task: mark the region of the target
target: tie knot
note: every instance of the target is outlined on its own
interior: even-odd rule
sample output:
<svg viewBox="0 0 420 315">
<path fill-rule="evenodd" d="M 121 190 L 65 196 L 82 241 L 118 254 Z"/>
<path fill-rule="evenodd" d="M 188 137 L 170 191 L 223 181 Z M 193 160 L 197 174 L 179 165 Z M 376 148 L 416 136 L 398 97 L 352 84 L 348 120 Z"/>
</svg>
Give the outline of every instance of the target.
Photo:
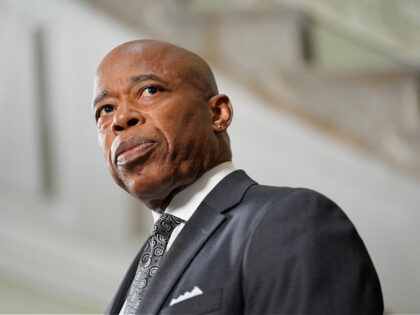
<svg viewBox="0 0 420 315">
<path fill-rule="evenodd" d="M 173 230 L 179 223 L 183 222 L 183 220 L 175 216 L 168 214 L 164 213 L 156 222 L 153 227 L 152 236 L 160 235 L 168 239 L 169 239 L 170 236 Z"/>
</svg>

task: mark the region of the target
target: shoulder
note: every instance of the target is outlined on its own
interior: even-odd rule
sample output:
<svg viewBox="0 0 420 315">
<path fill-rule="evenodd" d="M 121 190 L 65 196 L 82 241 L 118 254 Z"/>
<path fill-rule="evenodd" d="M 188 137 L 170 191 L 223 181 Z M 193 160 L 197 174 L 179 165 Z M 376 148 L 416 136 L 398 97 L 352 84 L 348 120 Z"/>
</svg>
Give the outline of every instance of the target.
<svg viewBox="0 0 420 315">
<path fill-rule="evenodd" d="M 348 220 L 348 218 L 336 203 L 324 195 L 312 189 L 302 188 L 279 187 L 260 185 L 254 185 L 248 190 L 243 199 L 243 204 L 253 204 L 254 206 L 258 204 L 260 208 L 264 213 L 265 220 L 269 220 L 272 218 L 277 218 L 284 220 L 307 220 L 319 218 L 334 217 L 335 219 Z"/>
<path fill-rule="evenodd" d="M 341 235 L 349 240 L 360 239 L 358 234 L 354 226 L 342 209 L 333 201 L 324 195 L 311 189 L 302 188 L 273 187 L 269 186 L 257 185 L 250 188 L 244 199 L 245 203 L 247 199 L 257 201 L 260 205 L 261 213 L 260 218 L 252 237 L 252 243 L 265 242 L 268 237 L 271 242 L 275 242 L 277 246 L 291 246 L 290 238 L 294 239 L 293 246 L 304 246 L 308 245 L 307 240 L 311 240 L 310 243 L 312 247 L 317 245 L 324 246 L 323 242 L 327 242 L 328 238 L 332 237 L 336 239 Z M 271 237 L 275 232 L 276 238 Z"/>
<path fill-rule="evenodd" d="M 250 238 L 246 248 L 242 267 L 245 281 L 245 294 L 256 298 L 255 293 L 267 294 L 267 287 L 278 288 L 275 296 L 285 296 L 283 302 L 271 301 L 287 313 L 300 312 L 304 313 L 319 312 L 363 313 L 367 310 L 381 310 L 381 291 L 375 270 L 365 247 L 354 226 L 342 210 L 331 200 L 318 192 L 308 189 L 281 188 L 262 186 L 253 186 L 247 193 L 246 198 L 257 199 L 265 195 L 264 213 L 260 218 Z M 297 301 L 302 301 L 298 309 L 288 307 Z M 254 302 L 255 308 L 251 307 L 250 312 L 258 310 L 258 302 Z M 292 304 L 283 304 L 285 300 Z M 265 305 L 260 305 L 260 310 Z"/>
<path fill-rule="evenodd" d="M 250 228 L 253 232 L 252 238 L 257 240 L 261 238 L 266 234 L 274 233 L 286 236 L 289 233 L 297 233 L 300 238 L 308 237 L 313 238 L 321 234 L 325 230 L 330 231 L 331 224 L 338 230 L 346 231 L 347 235 L 357 236 L 356 230 L 344 212 L 334 201 L 322 194 L 314 190 L 306 188 L 276 187 L 256 184 L 249 187 L 243 195 L 237 207 L 232 208 L 229 212 L 240 220 L 248 222 Z M 282 238 L 278 238 L 274 241 L 280 242 Z"/>
<path fill-rule="evenodd" d="M 246 245 L 248 257 L 252 257 L 251 261 L 257 264 L 269 263 L 278 264 L 280 260 L 291 259 L 290 255 L 277 256 L 281 250 L 282 254 L 290 252 L 294 255 L 293 259 L 299 259 L 303 261 L 312 260 L 316 265 L 320 253 L 325 251 L 324 258 L 333 254 L 346 255 L 342 252 L 345 247 L 349 252 L 367 254 L 365 247 L 355 227 L 342 209 L 332 200 L 319 192 L 305 188 L 276 187 L 260 185 L 254 185 L 248 189 L 237 212 L 237 216 L 248 222 L 250 234 Z M 272 251 L 268 248 L 276 248 L 280 251 Z M 270 257 L 265 257 L 265 253 Z M 262 251 L 261 248 L 267 248 Z"/>
</svg>

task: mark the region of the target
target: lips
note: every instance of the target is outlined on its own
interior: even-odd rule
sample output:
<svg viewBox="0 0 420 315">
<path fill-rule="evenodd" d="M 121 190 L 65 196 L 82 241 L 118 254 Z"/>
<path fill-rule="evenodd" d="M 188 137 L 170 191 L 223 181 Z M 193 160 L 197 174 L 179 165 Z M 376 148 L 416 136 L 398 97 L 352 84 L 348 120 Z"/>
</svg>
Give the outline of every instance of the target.
<svg viewBox="0 0 420 315">
<path fill-rule="evenodd" d="M 157 142 L 146 138 L 133 136 L 125 140 L 119 141 L 114 141 L 111 150 L 112 156 L 114 163 L 118 166 L 129 166 L 143 157 L 153 149 L 157 144 Z"/>
</svg>

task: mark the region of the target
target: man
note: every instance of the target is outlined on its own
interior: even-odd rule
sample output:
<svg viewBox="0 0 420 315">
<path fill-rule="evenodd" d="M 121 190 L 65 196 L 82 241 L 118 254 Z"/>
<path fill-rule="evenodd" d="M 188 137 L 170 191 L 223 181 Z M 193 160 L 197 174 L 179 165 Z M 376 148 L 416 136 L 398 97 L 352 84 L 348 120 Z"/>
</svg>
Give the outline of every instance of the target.
<svg viewBox="0 0 420 315">
<path fill-rule="evenodd" d="M 155 222 L 153 233 L 134 260 L 107 311 L 112 314 L 125 313 L 152 314 L 158 313 L 271 314 L 379 314 L 383 312 L 382 295 L 377 275 L 363 243 L 347 217 L 333 202 L 316 192 L 304 189 L 280 188 L 259 185 L 240 170 L 234 170 L 227 129 L 232 119 L 232 107 L 228 97 L 219 93 L 211 70 L 200 57 L 182 48 L 161 41 L 141 40 L 126 43 L 112 50 L 104 59 L 98 68 L 95 82 L 94 108 L 100 145 L 109 169 L 117 184 L 142 202 L 153 211 Z"/>
</svg>

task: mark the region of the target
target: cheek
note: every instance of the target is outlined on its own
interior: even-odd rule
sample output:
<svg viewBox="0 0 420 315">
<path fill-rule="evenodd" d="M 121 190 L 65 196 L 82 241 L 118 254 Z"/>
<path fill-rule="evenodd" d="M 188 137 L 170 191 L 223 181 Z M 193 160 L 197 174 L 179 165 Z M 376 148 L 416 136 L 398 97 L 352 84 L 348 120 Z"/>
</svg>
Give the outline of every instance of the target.
<svg viewBox="0 0 420 315">
<path fill-rule="evenodd" d="M 205 120 L 210 118 L 201 110 L 197 110 L 198 107 L 203 106 L 202 104 L 198 104 L 192 100 L 185 99 L 181 101 L 179 100 L 173 103 L 177 106 L 167 106 L 167 111 L 161 111 L 156 118 L 160 121 L 161 127 L 168 131 L 176 132 L 180 136 L 189 131 L 193 127 L 196 132 L 199 131 L 198 126 L 202 126 L 205 124 Z"/>
<path fill-rule="evenodd" d="M 182 115 L 178 112 L 179 113 L 167 113 L 165 118 L 161 124 L 161 129 L 165 135 L 165 137 L 170 145 L 175 147 L 175 149 L 180 149 L 179 147 L 194 139 L 198 134 L 200 132 L 197 128 L 196 119 L 196 114 L 192 112 L 187 112 Z"/>
</svg>

